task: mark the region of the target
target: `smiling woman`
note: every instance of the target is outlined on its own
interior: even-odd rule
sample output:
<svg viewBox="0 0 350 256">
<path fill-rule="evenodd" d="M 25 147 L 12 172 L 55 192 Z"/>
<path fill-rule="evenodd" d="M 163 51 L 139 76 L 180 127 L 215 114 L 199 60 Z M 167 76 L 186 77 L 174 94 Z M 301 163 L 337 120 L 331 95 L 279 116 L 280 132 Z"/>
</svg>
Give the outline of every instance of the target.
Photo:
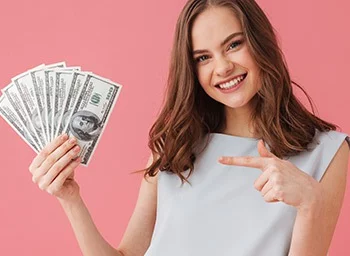
<svg viewBox="0 0 350 256">
<path fill-rule="evenodd" d="M 246 256 L 283 255 L 297 256 L 310 255 L 326 255 L 332 238 L 344 195 L 349 148 L 346 144 L 347 134 L 335 131 L 337 126 L 324 120 L 309 112 L 294 95 L 292 83 L 305 93 L 313 109 L 311 98 L 298 84 L 291 80 L 283 54 L 277 42 L 273 27 L 256 2 L 252 0 L 189 0 L 179 16 L 176 28 L 165 104 L 150 132 L 149 146 L 155 157 L 150 166 L 144 170 L 144 177 L 157 175 L 158 185 L 157 217 L 151 243 L 145 255 L 242 255 Z M 331 182 L 339 184 L 338 188 L 332 187 Z M 325 229 L 324 223 L 329 223 Z"/>
<path fill-rule="evenodd" d="M 104 240 L 98 231 L 79 193 L 79 187 L 74 178 L 74 170 L 79 163 L 72 160 L 79 152 L 75 139 L 62 135 L 46 146 L 33 161 L 29 169 L 33 175 L 33 180 L 42 189 L 56 196 L 67 214 L 84 255 L 147 256 L 232 256 L 323 256 L 327 255 L 344 197 L 349 151 L 350 140 L 347 134 L 335 130 L 337 126 L 322 119 L 307 110 L 293 93 L 293 84 L 304 90 L 291 80 L 283 54 L 277 42 L 273 27 L 262 10 L 254 0 L 188 0 L 177 21 L 164 106 L 149 133 L 149 147 L 152 153 L 146 168 L 138 171 L 144 174 L 140 188 L 137 203 L 119 247 L 115 249 Z M 88 112 L 79 113 L 70 124 L 78 136 L 91 140 L 100 132 L 100 121 Z"/>
</svg>

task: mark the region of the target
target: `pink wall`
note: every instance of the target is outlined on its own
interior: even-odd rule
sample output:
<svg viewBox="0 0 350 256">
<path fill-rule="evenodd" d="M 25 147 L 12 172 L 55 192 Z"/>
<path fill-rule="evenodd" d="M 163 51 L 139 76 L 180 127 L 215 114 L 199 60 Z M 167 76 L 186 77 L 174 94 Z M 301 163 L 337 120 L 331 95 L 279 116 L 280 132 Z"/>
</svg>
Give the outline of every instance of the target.
<svg viewBox="0 0 350 256">
<path fill-rule="evenodd" d="M 73 1 L 63 0 L 54 2 L 39 0 L 23 1 L 0 1 L 0 29 L 2 37 L 0 43 L 0 87 L 7 85 L 13 76 L 39 64 L 65 60 L 68 65 L 81 65 L 83 70 L 92 71 L 122 84 L 123 89 L 110 120 L 89 168 L 78 168 L 77 173 L 83 196 L 101 232 L 113 245 L 117 246 L 125 229 L 136 200 L 141 176 L 128 174 L 132 170 L 145 166 L 149 154 L 147 143 L 148 132 L 160 106 L 165 82 L 171 44 L 176 18 L 185 1 L 181 0 L 116 1 L 112 0 L 86 1 L 79 0 Z M 348 13 L 350 6 L 347 0 L 331 1 L 279 1 L 259 0 L 258 2 L 267 13 L 278 32 L 292 77 L 306 88 L 316 104 L 320 116 L 341 126 L 346 133 L 350 133 L 350 124 L 348 112 L 350 91 L 348 82 L 350 51 L 350 38 L 347 32 L 350 19 Z M 55 199 L 39 190 L 32 182 L 28 167 L 35 154 L 4 121 L 0 118 L 0 183 L 0 255 L 81 255 L 66 217 Z M 331 256 L 350 255 L 349 239 L 350 235 L 350 196 L 348 192 L 330 251 Z"/>
</svg>

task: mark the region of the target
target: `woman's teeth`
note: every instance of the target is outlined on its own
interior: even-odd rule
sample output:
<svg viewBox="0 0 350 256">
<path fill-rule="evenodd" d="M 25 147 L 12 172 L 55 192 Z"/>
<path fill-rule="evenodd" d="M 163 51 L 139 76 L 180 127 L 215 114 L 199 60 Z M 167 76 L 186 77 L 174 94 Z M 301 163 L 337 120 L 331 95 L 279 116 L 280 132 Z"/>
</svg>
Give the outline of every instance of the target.
<svg viewBox="0 0 350 256">
<path fill-rule="evenodd" d="M 229 82 L 217 85 L 219 86 L 217 87 L 220 87 L 222 89 L 230 89 L 234 87 L 241 81 L 245 78 L 246 75 L 243 75 L 239 77 L 234 79 Z"/>
</svg>

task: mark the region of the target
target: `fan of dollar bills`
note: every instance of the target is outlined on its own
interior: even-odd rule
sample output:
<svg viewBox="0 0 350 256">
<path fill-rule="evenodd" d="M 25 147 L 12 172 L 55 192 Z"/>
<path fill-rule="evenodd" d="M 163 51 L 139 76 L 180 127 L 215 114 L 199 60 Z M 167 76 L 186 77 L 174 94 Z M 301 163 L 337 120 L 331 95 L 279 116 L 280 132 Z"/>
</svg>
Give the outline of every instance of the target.
<svg viewBox="0 0 350 256">
<path fill-rule="evenodd" d="M 111 81 L 90 72 L 85 72 L 81 71 L 80 67 L 67 67 L 64 61 L 56 64 L 46 65 L 43 64 L 14 77 L 9 85 L 2 89 L 2 94 L 0 97 L 0 114 L 5 120 L 37 154 L 48 143 L 61 134 L 65 133 L 76 138 L 81 149 L 80 155 L 82 159 L 81 164 L 87 166 L 98 143 L 113 108 L 122 88 L 120 84 Z"/>
</svg>

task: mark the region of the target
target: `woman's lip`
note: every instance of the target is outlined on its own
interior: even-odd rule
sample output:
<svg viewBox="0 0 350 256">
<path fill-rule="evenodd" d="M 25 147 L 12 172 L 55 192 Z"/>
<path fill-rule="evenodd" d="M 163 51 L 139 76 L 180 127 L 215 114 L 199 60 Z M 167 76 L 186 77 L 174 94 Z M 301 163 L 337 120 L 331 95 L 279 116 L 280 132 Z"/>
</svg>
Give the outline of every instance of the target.
<svg viewBox="0 0 350 256">
<path fill-rule="evenodd" d="M 215 88 L 219 90 L 220 92 L 225 93 L 230 93 L 235 91 L 239 89 L 243 84 L 247 76 L 247 74 L 244 79 L 239 82 L 238 85 L 237 85 L 234 87 L 230 89 L 221 89 L 220 87 L 216 86 Z"/>
<path fill-rule="evenodd" d="M 216 84 L 215 83 L 215 87 L 219 87 L 220 84 L 226 83 L 232 81 L 234 79 L 239 77 L 243 75 L 244 76 L 244 80 L 247 75 L 247 73 L 243 73 L 245 74 L 241 74 L 231 78 L 225 81 L 220 82 Z"/>
</svg>

